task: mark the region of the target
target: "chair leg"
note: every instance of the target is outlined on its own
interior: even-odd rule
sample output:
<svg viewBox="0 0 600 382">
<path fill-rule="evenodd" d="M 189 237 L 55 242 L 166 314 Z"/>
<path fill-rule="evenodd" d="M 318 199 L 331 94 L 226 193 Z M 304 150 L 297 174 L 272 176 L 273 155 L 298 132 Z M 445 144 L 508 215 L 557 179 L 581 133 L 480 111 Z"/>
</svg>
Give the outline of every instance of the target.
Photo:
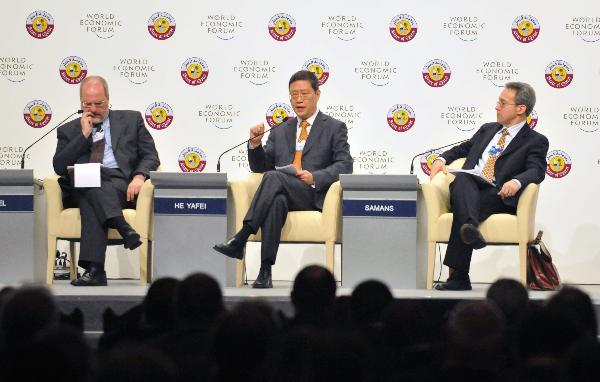
<svg viewBox="0 0 600 382">
<path fill-rule="evenodd" d="M 519 243 L 519 251 L 520 273 L 520 280 L 522 284 L 526 287 L 527 287 L 527 243 Z"/>
<path fill-rule="evenodd" d="M 48 242 L 47 263 L 46 284 L 52 285 L 54 278 L 54 268 L 56 255 L 57 243 L 57 238 L 55 237 L 48 236 Z"/>
<path fill-rule="evenodd" d="M 145 285 L 149 282 L 148 271 L 148 253 L 149 243 L 148 239 L 141 239 L 142 243 L 139 248 L 139 254 L 140 276 L 140 284 Z"/>
<path fill-rule="evenodd" d="M 334 273 L 334 267 L 335 245 L 335 241 L 331 240 L 333 241 L 326 241 L 325 245 L 326 247 L 326 268 L 329 269 L 332 274 Z"/>
<path fill-rule="evenodd" d="M 70 274 L 70 279 L 73 280 L 77 278 L 77 267 L 76 246 L 76 242 L 70 240 L 69 244 L 69 248 L 70 264 L 69 270 Z"/>
<path fill-rule="evenodd" d="M 436 246 L 436 241 L 428 241 L 428 249 L 427 272 L 427 280 L 426 289 L 433 289 L 433 281 L 435 264 Z"/>
<path fill-rule="evenodd" d="M 245 270 L 245 258 L 242 260 L 238 260 L 236 263 L 236 274 L 235 285 L 237 288 L 241 288 L 243 284 L 243 278 Z"/>
</svg>

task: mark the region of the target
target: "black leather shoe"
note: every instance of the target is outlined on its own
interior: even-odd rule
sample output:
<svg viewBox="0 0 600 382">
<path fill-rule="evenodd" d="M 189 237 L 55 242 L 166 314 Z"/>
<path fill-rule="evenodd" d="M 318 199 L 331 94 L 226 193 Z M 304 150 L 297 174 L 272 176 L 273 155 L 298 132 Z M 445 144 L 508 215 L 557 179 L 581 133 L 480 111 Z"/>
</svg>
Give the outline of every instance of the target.
<svg viewBox="0 0 600 382">
<path fill-rule="evenodd" d="M 261 289 L 273 288 L 272 287 L 272 280 L 271 269 L 269 268 L 261 268 L 257 277 L 256 281 L 253 283 L 252 288 Z"/>
<path fill-rule="evenodd" d="M 478 228 L 472 224 L 463 224 L 460 229 L 460 234 L 461 238 L 464 243 L 473 247 L 473 249 L 480 249 L 486 246 L 486 243 Z"/>
<path fill-rule="evenodd" d="M 120 233 L 123 238 L 124 242 L 124 244 L 123 244 L 126 249 L 133 250 L 139 247 L 142 243 L 140 239 L 140 235 L 134 230 L 130 226 L 124 229 Z"/>
<path fill-rule="evenodd" d="M 465 272 L 455 271 L 454 270 L 445 283 L 440 283 L 435 286 L 435 289 L 441 291 L 451 290 L 455 291 L 468 290 L 472 290 L 469 274 Z"/>
<path fill-rule="evenodd" d="M 246 243 L 234 237 L 225 243 L 218 244 L 212 247 L 214 250 L 229 257 L 241 260 L 244 255 L 244 250 Z"/>
<path fill-rule="evenodd" d="M 76 286 L 106 286 L 107 284 L 106 272 L 97 270 L 93 268 L 85 272 L 82 276 L 77 279 L 71 281 L 71 285 Z"/>
</svg>

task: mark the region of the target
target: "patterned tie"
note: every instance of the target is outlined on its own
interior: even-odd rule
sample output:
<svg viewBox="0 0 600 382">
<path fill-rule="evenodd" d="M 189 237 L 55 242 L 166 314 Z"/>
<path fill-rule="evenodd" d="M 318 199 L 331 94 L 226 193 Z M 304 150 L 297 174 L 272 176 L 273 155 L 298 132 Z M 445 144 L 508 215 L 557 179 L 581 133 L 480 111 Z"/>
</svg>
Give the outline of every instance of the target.
<svg viewBox="0 0 600 382">
<path fill-rule="evenodd" d="M 308 132 L 307 128 L 311 125 L 306 120 L 302 120 L 300 124 L 301 131 L 298 138 L 297 142 L 299 143 L 307 140 L 308 136 Z M 300 150 L 296 150 L 293 162 L 293 165 L 296 167 L 297 171 L 301 171 L 301 167 L 302 151 Z"/>
<path fill-rule="evenodd" d="M 103 138 L 92 143 L 89 161 L 89 163 L 101 163 L 103 162 L 105 146 L 105 139 Z M 101 124 L 95 124 L 94 127 L 94 131 L 97 132 L 101 129 Z"/>
<path fill-rule="evenodd" d="M 482 171 L 482 175 L 491 182 L 493 181 L 494 177 L 495 168 L 495 164 L 499 156 L 503 152 L 504 148 L 506 137 L 509 133 L 508 129 L 504 128 L 501 133 L 501 136 L 497 144 L 499 149 L 496 153 L 490 154 L 486 162 Z"/>
</svg>

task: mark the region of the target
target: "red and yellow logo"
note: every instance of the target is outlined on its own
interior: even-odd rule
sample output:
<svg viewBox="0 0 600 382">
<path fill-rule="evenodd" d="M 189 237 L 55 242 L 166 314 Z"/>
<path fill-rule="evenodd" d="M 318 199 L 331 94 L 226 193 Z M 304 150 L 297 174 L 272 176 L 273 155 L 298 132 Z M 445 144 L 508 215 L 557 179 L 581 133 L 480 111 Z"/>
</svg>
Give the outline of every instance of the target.
<svg viewBox="0 0 600 382">
<path fill-rule="evenodd" d="M 287 120 L 287 119 L 295 117 L 293 110 L 290 105 L 283 103 L 275 103 L 268 107 L 266 115 L 266 119 L 270 127 L 273 127 Z"/>
<path fill-rule="evenodd" d="M 318 58 L 313 58 L 308 60 L 303 64 L 302 68 L 311 72 L 314 73 L 318 81 L 319 85 L 323 85 L 329 77 L 330 73 L 328 65 L 322 60 Z"/>
<path fill-rule="evenodd" d="M 187 147 L 181 151 L 178 160 L 179 166 L 182 172 L 202 172 L 206 166 L 206 156 L 204 152 L 200 149 L 196 147 Z"/>
<path fill-rule="evenodd" d="M 173 121 L 173 112 L 171 107 L 167 103 L 161 102 L 154 102 L 147 107 L 145 114 L 145 119 L 148 125 L 152 128 L 158 130 L 166 129 Z"/>
<path fill-rule="evenodd" d="M 207 63 L 203 59 L 196 57 L 191 57 L 186 60 L 181 66 L 181 76 L 184 81 L 189 85 L 195 86 L 200 85 L 205 82 L 209 74 L 209 69 Z"/>
<path fill-rule="evenodd" d="M 78 84 L 86 77 L 87 73 L 87 66 L 85 62 L 81 57 L 75 56 L 69 56 L 62 60 L 60 65 L 59 72 L 61 77 L 66 83 L 71 84 Z"/>
<path fill-rule="evenodd" d="M 531 114 L 527 116 L 527 118 L 526 120 L 529 125 L 531 129 L 533 129 L 537 126 L 538 122 L 538 116 L 536 111 L 534 110 L 532 110 Z"/>
<path fill-rule="evenodd" d="M 50 106 L 45 102 L 41 100 L 33 100 L 26 104 L 23 113 L 25 122 L 30 126 L 36 128 L 41 128 L 47 125 L 50 121 L 52 116 L 52 112 Z"/>
<path fill-rule="evenodd" d="M 545 73 L 545 78 L 547 83 L 551 86 L 555 88 L 564 88 L 568 86 L 572 82 L 573 78 L 573 70 L 571 66 L 568 62 L 561 60 L 555 60 L 550 63 L 546 68 Z"/>
<path fill-rule="evenodd" d="M 438 59 L 433 59 L 426 63 L 422 70 L 422 75 L 424 80 L 429 86 L 434 87 L 441 87 L 447 84 L 450 79 L 451 75 L 451 71 L 450 67 L 444 60 Z"/>
<path fill-rule="evenodd" d="M 405 104 L 396 104 L 390 108 L 387 114 L 387 121 L 389 126 L 394 130 L 398 132 L 404 132 L 410 130 L 413 126 L 415 122 L 415 114 L 413 110 L 409 105 Z"/>
<path fill-rule="evenodd" d="M 442 152 L 441 150 L 436 150 L 428 152 L 422 155 L 420 161 L 420 165 L 423 172 L 424 173 L 428 176 L 431 174 L 432 163 L 437 159 Z"/>
<path fill-rule="evenodd" d="M 407 14 L 399 14 L 392 19 L 389 24 L 389 28 L 391 36 L 398 42 L 407 42 L 412 40 L 416 36 L 418 27 L 416 20 L 411 16 Z"/>
<path fill-rule="evenodd" d="M 52 16 L 46 11 L 39 10 L 33 12 L 27 17 L 26 22 L 26 28 L 29 34 L 33 37 L 39 39 L 43 39 L 49 36 L 53 32 L 54 28 L 54 20 Z"/>
<path fill-rule="evenodd" d="M 561 178 L 565 176 L 570 172 L 572 165 L 571 159 L 567 153 L 561 150 L 555 150 L 548 152 L 546 159 L 547 159 L 547 165 L 546 174 L 553 178 Z"/>
<path fill-rule="evenodd" d="M 540 31 L 540 25 L 537 19 L 530 15 L 521 15 L 513 20 L 511 29 L 513 37 L 518 41 L 522 43 L 529 43 L 533 41 L 538 38 Z"/>
<path fill-rule="evenodd" d="M 152 14 L 148 20 L 147 28 L 151 36 L 159 40 L 165 40 L 173 36 L 175 32 L 176 27 L 176 23 L 174 17 L 170 14 L 166 12 L 157 12 Z"/>
<path fill-rule="evenodd" d="M 284 13 L 278 13 L 272 17 L 269 21 L 268 28 L 269 33 L 272 38 L 280 42 L 287 41 L 293 37 L 296 32 L 296 23 L 292 16 L 288 14 Z"/>
</svg>

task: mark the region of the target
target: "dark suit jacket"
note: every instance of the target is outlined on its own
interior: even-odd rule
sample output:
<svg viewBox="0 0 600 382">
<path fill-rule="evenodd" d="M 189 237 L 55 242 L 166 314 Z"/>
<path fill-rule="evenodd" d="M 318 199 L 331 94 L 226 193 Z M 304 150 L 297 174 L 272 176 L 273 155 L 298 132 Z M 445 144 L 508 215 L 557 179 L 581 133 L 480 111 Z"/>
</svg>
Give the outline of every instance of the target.
<svg viewBox="0 0 600 382">
<path fill-rule="evenodd" d="M 343 123 L 319 111 L 310 129 L 310 133 L 304 147 L 302 158 L 302 168 L 312 173 L 315 183 L 315 204 L 318 208 L 322 208 L 325 195 L 331 184 L 339 179 L 339 174 L 353 172 L 353 160 L 350 153 L 350 149 L 347 139 L 347 126 Z M 262 172 L 274 170 L 275 166 L 285 166 L 292 163 L 295 153 L 297 118 L 292 118 L 272 130 L 265 145 L 247 151 L 251 170 L 255 172 Z"/>
<path fill-rule="evenodd" d="M 520 195 L 527 185 L 531 183 L 539 184 L 544 178 L 547 165 L 546 160 L 549 144 L 548 139 L 543 135 L 531 129 L 527 122 L 500 155 L 496 161 L 494 175 L 499 188 L 506 182 L 516 178 L 522 186 L 515 196 L 503 199 L 506 205 L 516 206 Z M 474 169 L 491 139 L 503 126 L 498 123 L 486 123 L 478 130 L 469 141 L 463 143 L 441 154 L 448 164 L 457 159 L 467 157 L 462 169 Z"/>
<path fill-rule="evenodd" d="M 118 165 L 126 179 L 130 180 L 137 174 L 142 174 L 148 179 L 150 171 L 156 170 L 160 163 L 153 139 L 145 126 L 142 116 L 139 112 L 126 110 L 118 111 L 110 110 L 109 114 L 111 141 L 114 154 Z M 88 163 L 92 144 L 92 137 L 85 138 L 81 132 L 80 117 L 60 127 L 57 131 L 57 146 L 53 161 L 53 166 L 56 173 L 62 176 L 61 186 L 65 188 L 68 183 L 68 175 L 67 166 L 71 166 L 77 163 Z"/>
</svg>

